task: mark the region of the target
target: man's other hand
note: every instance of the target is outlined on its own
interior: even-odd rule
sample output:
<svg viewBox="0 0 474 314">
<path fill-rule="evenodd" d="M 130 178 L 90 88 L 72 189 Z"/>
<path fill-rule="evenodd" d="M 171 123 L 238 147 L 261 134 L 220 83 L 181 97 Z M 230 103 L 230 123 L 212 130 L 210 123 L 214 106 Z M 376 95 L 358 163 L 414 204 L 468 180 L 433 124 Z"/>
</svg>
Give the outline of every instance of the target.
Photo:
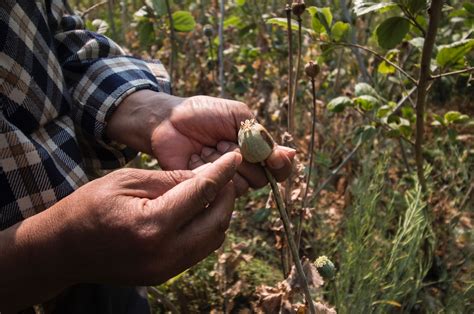
<svg viewBox="0 0 474 314">
<path fill-rule="evenodd" d="M 239 152 L 237 137 L 241 122 L 254 117 L 247 105 L 241 102 L 206 96 L 197 96 L 186 98 L 177 97 L 145 90 L 134 93 L 125 99 L 111 119 L 108 128 L 108 133 L 111 138 L 144 152 L 151 154 L 157 158 L 161 167 L 166 170 L 191 169 L 208 162 L 214 161 L 226 152 Z M 263 171 L 259 165 L 249 163 L 244 161 L 240 166 L 234 180 L 238 195 L 244 194 L 248 187 L 259 188 L 265 185 L 267 181 Z M 291 162 L 295 155 L 295 150 L 278 145 L 265 163 L 278 181 L 283 181 L 288 177 L 291 171 Z"/>
</svg>

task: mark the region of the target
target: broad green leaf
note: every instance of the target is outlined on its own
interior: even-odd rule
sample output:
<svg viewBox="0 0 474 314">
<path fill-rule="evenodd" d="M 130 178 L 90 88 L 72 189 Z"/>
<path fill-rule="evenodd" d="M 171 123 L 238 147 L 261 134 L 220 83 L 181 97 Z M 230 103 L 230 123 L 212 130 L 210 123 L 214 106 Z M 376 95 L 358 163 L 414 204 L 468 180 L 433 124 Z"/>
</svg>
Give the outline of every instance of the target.
<svg viewBox="0 0 474 314">
<path fill-rule="evenodd" d="M 348 97 L 344 96 L 340 96 L 340 97 L 335 98 L 330 101 L 327 106 L 327 108 L 330 112 L 334 112 L 336 113 L 341 112 L 346 108 L 344 107 L 351 106 L 352 104 L 352 100 Z"/>
<path fill-rule="evenodd" d="M 230 26 L 233 26 L 239 28 L 239 27 L 242 23 L 242 21 L 240 17 L 235 15 L 233 15 L 224 20 L 224 28 L 226 28 Z"/>
<path fill-rule="evenodd" d="M 404 0 L 404 3 L 406 7 L 407 7 L 409 12 L 416 16 L 420 11 L 426 9 L 427 7 L 427 1 L 425 0 Z"/>
<path fill-rule="evenodd" d="M 363 0 L 355 0 L 354 3 L 354 11 L 356 15 L 360 16 L 371 12 L 378 11 L 385 8 L 385 9 L 389 9 L 393 8 L 397 6 L 397 4 L 393 2 L 382 2 L 380 3 Z"/>
<path fill-rule="evenodd" d="M 461 123 L 465 122 L 469 120 L 469 116 L 461 113 L 457 111 L 449 111 L 444 115 L 444 119 L 446 123 L 446 124 L 459 123 Z"/>
<path fill-rule="evenodd" d="M 237 6 L 241 6 L 245 5 L 246 1 L 247 0 L 236 0 L 236 2 Z"/>
<path fill-rule="evenodd" d="M 370 95 L 362 95 L 353 99 L 354 103 L 359 106 L 362 110 L 366 111 L 370 111 L 380 104 L 379 103 L 378 99 Z"/>
<path fill-rule="evenodd" d="M 384 61 L 382 61 L 379 65 L 377 69 L 378 72 L 382 74 L 389 75 L 389 74 L 393 74 L 396 72 L 396 68 L 391 65 L 388 63 Z"/>
<path fill-rule="evenodd" d="M 287 28 L 287 19 L 285 18 L 272 18 L 270 19 L 269 19 L 265 22 L 268 24 L 276 25 L 282 27 Z M 291 22 L 291 26 L 292 30 L 297 31 L 298 29 L 298 23 L 296 20 L 292 19 Z"/>
<path fill-rule="evenodd" d="M 177 11 L 172 14 L 173 20 L 174 29 L 179 32 L 189 32 L 193 30 L 196 24 L 194 18 L 190 12 L 186 11 Z"/>
<path fill-rule="evenodd" d="M 466 39 L 468 40 L 463 40 L 452 43 L 452 44 L 440 46 L 436 57 L 436 61 L 440 67 L 447 67 L 452 66 L 458 63 L 463 60 L 464 56 L 466 56 L 474 47 L 474 39 Z"/>
<path fill-rule="evenodd" d="M 331 31 L 331 38 L 337 42 L 344 38 L 350 28 L 350 25 L 347 23 L 343 23 L 345 22 L 338 21 L 332 26 Z"/>
<path fill-rule="evenodd" d="M 379 73 L 384 74 L 393 74 L 396 72 L 396 68 L 387 62 L 383 61 L 379 64 L 378 69 L 377 69 Z M 384 57 L 390 61 L 396 61 L 396 57 L 398 56 L 399 50 L 397 49 L 393 49 L 388 52 Z"/>
<path fill-rule="evenodd" d="M 166 1 L 162 0 L 152 0 L 152 6 L 155 12 L 158 16 L 162 16 L 167 14 L 168 11 L 167 10 Z M 169 1 L 170 6 L 172 6 L 174 1 L 170 0 Z"/>
<path fill-rule="evenodd" d="M 138 31 L 138 36 L 140 44 L 143 47 L 147 47 L 153 43 L 155 39 L 154 25 L 150 22 L 139 22 L 137 27 Z"/>
<path fill-rule="evenodd" d="M 410 28 L 410 24 L 409 20 L 403 17 L 398 16 L 394 16 L 386 20 L 379 25 L 376 30 L 377 40 L 380 47 L 387 49 L 392 49 L 402 42 L 402 41 L 408 32 Z"/>
<path fill-rule="evenodd" d="M 357 83 L 355 87 L 355 94 L 357 97 L 365 95 L 369 95 L 375 97 L 379 97 L 379 96 L 375 89 L 370 85 L 366 83 L 362 82 L 361 83 Z"/>
<path fill-rule="evenodd" d="M 321 33 L 325 32 L 329 34 L 331 33 L 331 27 L 333 19 L 333 17 L 331 11 L 329 7 L 320 8 L 312 6 L 308 8 L 308 12 L 311 14 L 312 18 L 312 26 L 313 30 L 317 33 Z"/>
<path fill-rule="evenodd" d="M 392 107 L 388 105 L 384 105 L 377 110 L 376 117 L 380 119 L 386 117 L 393 109 Z"/>
<path fill-rule="evenodd" d="M 374 137 L 376 133 L 376 129 L 374 126 L 370 125 L 366 125 L 361 127 L 356 130 L 355 135 L 354 141 L 355 143 L 359 141 L 364 142 L 366 142 Z"/>
</svg>

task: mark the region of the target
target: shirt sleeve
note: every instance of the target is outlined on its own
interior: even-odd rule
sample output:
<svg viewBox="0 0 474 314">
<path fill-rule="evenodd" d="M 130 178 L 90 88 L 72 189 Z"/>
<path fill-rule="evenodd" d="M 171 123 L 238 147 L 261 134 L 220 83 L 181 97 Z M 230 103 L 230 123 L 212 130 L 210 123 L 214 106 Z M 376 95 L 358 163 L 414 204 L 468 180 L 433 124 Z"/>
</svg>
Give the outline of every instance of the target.
<svg viewBox="0 0 474 314">
<path fill-rule="evenodd" d="M 132 93 L 142 89 L 149 89 L 159 92 L 171 93 L 171 87 L 168 74 L 162 64 L 158 61 L 146 62 L 142 60 L 125 55 L 123 49 L 110 39 L 104 36 L 84 29 L 83 20 L 78 16 L 70 13 L 64 0 L 52 0 L 49 20 L 53 25 L 57 57 L 60 63 L 70 97 L 71 109 L 70 115 L 74 121 L 77 130 L 78 140 L 83 148 L 87 166 L 97 169 L 109 169 L 122 166 L 128 161 L 135 156 L 135 152 L 128 148 L 108 140 L 105 134 L 106 125 L 109 118 L 120 104 L 122 100 Z"/>
</svg>

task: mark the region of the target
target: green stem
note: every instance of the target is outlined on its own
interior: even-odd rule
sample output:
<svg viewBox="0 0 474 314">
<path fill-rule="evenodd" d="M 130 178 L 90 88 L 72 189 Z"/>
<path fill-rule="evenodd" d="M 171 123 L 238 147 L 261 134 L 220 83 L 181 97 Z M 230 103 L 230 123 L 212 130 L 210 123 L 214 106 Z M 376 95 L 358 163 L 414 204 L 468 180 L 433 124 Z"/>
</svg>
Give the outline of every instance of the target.
<svg viewBox="0 0 474 314">
<path fill-rule="evenodd" d="M 315 314 L 316 313 L 310 292 L 307 280 L 305 276 L 304 272 L 299 256 L 298 250 L 296 246 L 291 228 L 291 224 L 287 213 L 285 207 L 279 188 L 275 179 L 267 167 L 263 166 L 266 176 L 269 181 L 274 194 L 278 209 L 284 226 L 285 232 L 287 239 L 293 258 L 298 276 L 300 280 L 300 283 L 303 289 L 306 300 L 311 314 Z"/>
</svg>

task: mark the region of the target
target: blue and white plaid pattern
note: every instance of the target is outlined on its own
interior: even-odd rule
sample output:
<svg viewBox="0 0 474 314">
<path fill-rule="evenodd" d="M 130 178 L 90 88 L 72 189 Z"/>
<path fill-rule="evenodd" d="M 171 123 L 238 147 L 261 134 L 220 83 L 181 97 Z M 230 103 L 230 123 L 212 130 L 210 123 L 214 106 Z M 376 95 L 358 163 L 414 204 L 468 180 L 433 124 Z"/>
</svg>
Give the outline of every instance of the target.
<svg viewBox="0 0 474 314">
<path fill-rule="evenodd" d="M 101 169 L 112 169 L 122 166 L 136 154 L 132 150 L 106 139 L 105 133 L 106 121 L 125 97 L 140 88 L 170 93 L 170 86 L 166 70 L 159 62 L 149 63 L 125 56 L 123 50 L 110 39 L 83 29 L 82 19 L 68 11 L 64 0 L 0 0 L 0 231 L 49 207 L 88 181 L 88 175 Z"/>
</svg>

